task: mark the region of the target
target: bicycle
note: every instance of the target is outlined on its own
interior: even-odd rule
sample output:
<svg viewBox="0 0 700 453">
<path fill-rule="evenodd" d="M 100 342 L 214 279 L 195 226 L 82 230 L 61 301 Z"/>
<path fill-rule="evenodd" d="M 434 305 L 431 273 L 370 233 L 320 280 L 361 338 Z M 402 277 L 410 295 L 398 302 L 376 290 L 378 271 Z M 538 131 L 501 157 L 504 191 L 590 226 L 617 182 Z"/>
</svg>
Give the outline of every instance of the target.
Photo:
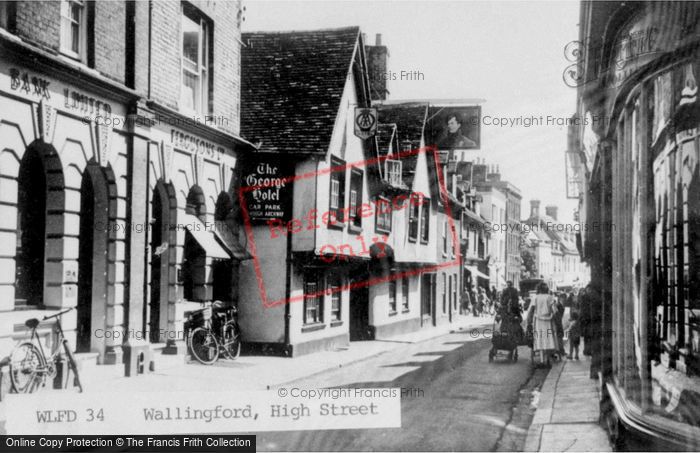
<svg viewBox="0 0 700 453">
<path fill-rule="evenodd" d="M 32 393 L 45 386 L 47 376 L 51 379 L 55 378 L 57 374 L 56 364 L 61 360 L 61 344 L 68 361 L 69 370 L 74 372 L 74 384 L 82 393 L 83 389 L 79 376 L 78 369 L 73 353 L 63 332 L 60 319 L 62 315 L 76 309 L 73 307 L 53 315 L 44 317 L 40 320 L 36 318 L 29 319 L 24 323 L 31 331 L 31 336 L 29 341 L 21 343 L 13 350 L 9 367 L 12 387 L 16 393 Z M 55 327 L 59 340 L 55 349 L 48 360 L 36 330 L 41 321 L 47 320 L 56 318 Z"/>
<path fill-rule="evenodd" d="M 237 312 L 235 307 L 225 307 L 218 301 L 211 306 L 189 313 L 185 325 L 185 330 L 189 332 L 187 336 L 188 340 L 188 348 L 192 356 L 201 363 L 209 365 L 217 361 L 221 353 L 229 359 L 235 359 L 240 355 L 241 345 L 240 329 L 235 319 Z"/>
</svg>

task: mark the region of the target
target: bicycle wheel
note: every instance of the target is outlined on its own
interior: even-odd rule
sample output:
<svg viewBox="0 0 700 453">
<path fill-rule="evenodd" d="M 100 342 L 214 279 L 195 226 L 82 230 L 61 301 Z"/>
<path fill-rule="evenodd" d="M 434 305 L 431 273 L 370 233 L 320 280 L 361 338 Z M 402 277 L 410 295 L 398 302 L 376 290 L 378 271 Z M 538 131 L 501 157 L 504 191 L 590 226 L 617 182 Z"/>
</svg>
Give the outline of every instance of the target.
<svg viewBox="0 0 700 453">
<path fill-rule="evenodd" d="M 43 370 L 46 370 L 46 361 L 38 348 L 32 342 L 25 342 L 16 347 L 12 352 L 10 364 L 10 374 L 12 387 L 16 393 L 31 393 L 37 390 L 43 385 L 44 377 Z"/>
<path fill-rule="evenodd" d="M 222 334 L 223 350 L 227 357 L 231 359 L 236 359 L 240 354 L 241 347 L 240 334 L 240 330 L 234 322 L 229 322 L 224 325 Z"/>
<path fill-rule="evenodd" d="M 191 355 L 202 364 L 212 364 L 218 359 L 219 353 L 219 344 L 215 337 L 211 331 L 202 327 L 198 327 L 192 331 L 189 339 Z"/>
</svg>

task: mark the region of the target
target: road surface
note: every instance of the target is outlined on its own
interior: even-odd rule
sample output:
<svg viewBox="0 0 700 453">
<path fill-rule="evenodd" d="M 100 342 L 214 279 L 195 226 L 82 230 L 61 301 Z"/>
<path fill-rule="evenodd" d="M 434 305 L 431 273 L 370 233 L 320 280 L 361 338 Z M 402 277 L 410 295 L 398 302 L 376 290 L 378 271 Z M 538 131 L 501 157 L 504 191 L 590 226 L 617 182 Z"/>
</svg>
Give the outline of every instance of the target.
<svg viewBox="0 0 700 453">
<path fill-rule="evenodd" d="M 473 330 L 456 332 L 416 344 L 409 343 L 387 353 L 283 385 L 287 388 L 368 387 L 401 387 L 406 395 L 402 400 L 402 428 L 257 433 L 257 448 L 262 451 L 299 450 L 322 451 L 475 451 L 517 451 L 523 449 L 526 433 L 534 412 L 532 404 L 533 394 L 546 377 L 546 370 L 531 368 L 528 348 L 520 347 L 520 358 L 516 363 L 508 362 L 505 356 L 497 357 L 493 363 L 488 362 L 489 339 L 473 338 Z"/>
</svg>

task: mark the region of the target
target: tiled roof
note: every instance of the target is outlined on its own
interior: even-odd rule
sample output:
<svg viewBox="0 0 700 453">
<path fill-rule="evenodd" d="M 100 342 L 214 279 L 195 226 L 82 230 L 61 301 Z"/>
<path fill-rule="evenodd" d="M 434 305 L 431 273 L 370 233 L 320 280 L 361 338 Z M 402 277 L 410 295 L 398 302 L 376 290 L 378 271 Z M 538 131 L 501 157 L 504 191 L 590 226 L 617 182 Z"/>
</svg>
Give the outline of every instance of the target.
<svg viewBox="0 0 700 453">
<path fill-rule="evenodd" d="M 345 84 L 359 36 L 359 27 L 307 31 L 244 33 L 241 63 L 241 134 L 249 141 L 260 144 L 260 152 L 325 154 L 328 149 Z"/>
<path fill-rule="evenodd" d="M 377 105 L 379 112 L 379 123 L 396 123 L 399 146 L 403 147 L 405 142 L 410 142 L 410 150 L 419 149 L 424 130 L 428 105 L 427 103 L 407 103 L 401 104 Z M 411 188 L 417 160 L 417 153 L 402 157 L 404 182 Z M 403 148 L 398 151 L 404 151 Z"/>
</svg>

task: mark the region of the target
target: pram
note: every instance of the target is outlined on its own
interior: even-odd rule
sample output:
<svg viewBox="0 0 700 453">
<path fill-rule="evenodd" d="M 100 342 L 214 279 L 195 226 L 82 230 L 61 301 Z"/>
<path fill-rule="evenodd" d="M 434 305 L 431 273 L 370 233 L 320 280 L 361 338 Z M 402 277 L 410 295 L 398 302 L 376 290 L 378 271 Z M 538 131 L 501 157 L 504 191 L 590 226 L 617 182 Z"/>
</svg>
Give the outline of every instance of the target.
<svg viewBox="0 0 700 453">
<path fill-rule="evenodd" d="M 522 329 L 520 325 L 521 320 L 517 317 L 509 314 L 505 315 L 497 314 L 494 320 L 492 338 L 492 347 L 489 352 L 489 362 L 492 362 L 497 355 L 499 351 L 507 351 L 509 361 L 517 362 L 518 357 L 518 346 L 522 343 L 523 339 Z"/>
</svg>

